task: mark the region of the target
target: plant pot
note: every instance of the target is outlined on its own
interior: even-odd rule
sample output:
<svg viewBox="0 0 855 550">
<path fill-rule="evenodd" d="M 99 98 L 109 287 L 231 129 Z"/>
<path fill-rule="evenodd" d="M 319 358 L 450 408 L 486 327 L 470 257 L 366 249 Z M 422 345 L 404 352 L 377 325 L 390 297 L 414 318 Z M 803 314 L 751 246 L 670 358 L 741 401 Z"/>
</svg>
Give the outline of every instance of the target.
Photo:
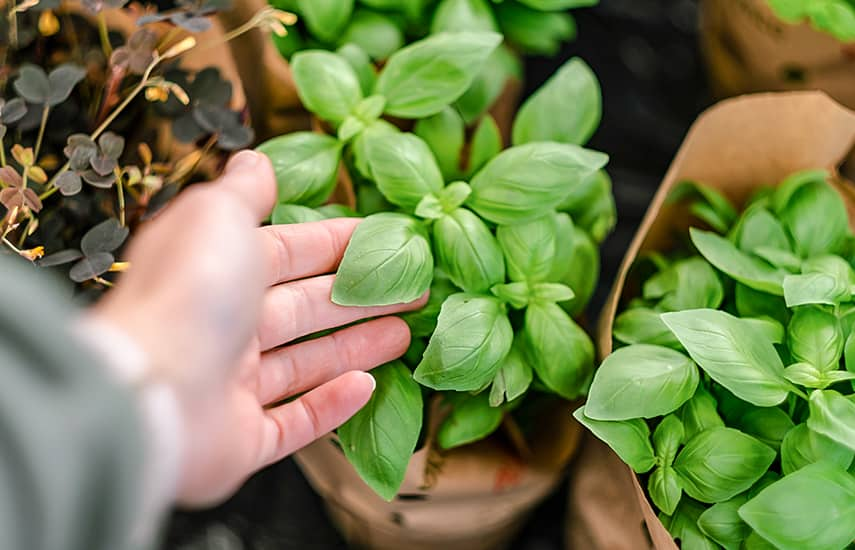
<svg viewBox="0 0 855 550">
<path fill-rule="evenodd" d="M 703 113 L 693 125 L 652 201 L 624 258 L 600 319 L 598 334 L 598 347 L 601 360 L 611 353 L 613 321 L 620 305 L 633 297 L 636 291 L 628 277 L 635 259 L 644 252 L 669 250 L 678 235 L 685 235 L 689 226 L 689 212 L 678 204 L 666 205 L 666 199 L 676 184 L 685 180 L 699 181 L 722 193 L 736 205 L 742 205 L 761 185 L 779 181 L 793 172 L 811 168 L 837 169 L 855 145 L 855 113 L 844 108 L 821 92 L 791 92 L 776 94 L 761 94 L 726 100 Z M 611 452 L 606 450 L 607 460 L 580 462 L 574 475 L 588 481 L 571 486 L 571 503 L 588 503 L 583 511 L 571 504 L 569 522 L 582 532 L 570 534 L 569 540 L 593 540 L 602 544 L 593 548 L 675 550 L 677 546 L 657 516 L 636 475 Z M 604 526 L 619 530 L 612 516 L 615 504 L 590 494 L 598 489 L 597 477 L 612 485 L 619 480 L 622 488 L 611 488 L 614 500 L 637 501 L 637 507 L 621 502 L 617 508 L 629 510 L 622 518 L 624 537 L 617 538 L 604 533 Z M 838 187 L 850 214 L 850 222 L 855 228 L 855 186 L 847 184 Z M 642 518 L 650 535 L 634 532 Z"/>
<path fill-rule="evenodd" d="M 703 0 L 701 7 L 701 44 L 714 93 L 721 98 L 751 92 L 818 89 L 824 91 L 841 103 L 855 109 L 855 42 L 843 43 L 828 34 L 816 30 L 807 23 L 791 24 L 783 21 L 775 15 L 766 0 Z"/>
<path fill-rule="evenodd" d="M 322 497 L 332 519 L 352 547 L 387 550 L 442 548 L 446 550 L 483 550 L 507 547 L 524 523 L 529 512 L 557 486 L 580 441 L 581 429 L 571 418 L 572 405 L 564 402 L 545 411 L 528 441 L 531 459 L 526 460 L 509 444 L 498 436 L 449 451 L 440 451 L 429 443 L 413 454 L 399 495 L 391 502 L 384 501 L 365 484 L 345 457 L 333 435 L 326 436 L 298 453 L 296 459 L 309 482 Z M 432 440 L 429 429 L 427 442 Z"/>
</svg>

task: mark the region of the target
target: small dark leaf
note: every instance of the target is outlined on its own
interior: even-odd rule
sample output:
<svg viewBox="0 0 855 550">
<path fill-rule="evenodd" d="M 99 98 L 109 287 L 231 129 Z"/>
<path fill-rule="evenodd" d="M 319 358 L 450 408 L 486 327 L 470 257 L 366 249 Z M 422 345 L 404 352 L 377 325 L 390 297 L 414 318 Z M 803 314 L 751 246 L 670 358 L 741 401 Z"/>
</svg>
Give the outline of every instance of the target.
<svg viewBox="0 0 855 550">
<path fill-rule="evenodd" d="M 111 159 L 117 160 L 123 152 L 125 144 L 124 138 L 112 132 L 105 132 L 99 139 L 98 143 L 104 156 Z"/>
<path fill-rule="evenodd" d="M 20 174 L 11 166 L 8 165 L 0 168 L 0 181 L 9 186 L 14 187 L 20 187 L 22 183 L 22 178 Z"/>
<path fill-rule="evenodd" d="M 55 183 L 56 186 L 64 196 L 71 196 L 80 192 L 82 188 L 82 182 L 80 176 L 76 173 L 70 170 L 62 173 L 57 179 Z"/>
<path fill-rule="evenodd" d="M 90 159 L 90 164 L 93 170 L 100 176 L 109 176 L 117 166 L 117 162 L 113 159 L 101 154 L 94 156 Z"/>
<path fill-rule="evenodd" d="M 30 188 L 21 189 L 22 200 L 24 205 L 28 207 L 34 212 L 38 213 L 43 208 L 42 202 L 38 195 Z"/>
<path fill-rule="evenodd" d="M 219 135 L 217 145 L 224 150 L 231 151 L 241 149 L 246 147 L 254 140 L 254 133 L 251 128 L 240 125 L 224 129 Z"/>
<path fill-rule="evenodd" d="M 67 249 L 46 256 L 35 262 L 38 267 L 51 267 L 66 264 L 77 260 L 83 257 L 83 254 L 79 250 Z"/>
<path fill-rule="evenodd" d="M 98 253 L 107 252 L 112 252 L 122 245 L 129 233 L 128 227 L 122 227 L 118 220 L 111 218 L 100 223 L 89 230 L 82 239 L 81 244 L 81 249 L 86 256 L 90 257 Z"/>
<path fill-rule="evenodd" d="M 196 74 L 192 83 L 189 88 L 188 92 L 193 102 L 205 103 L 216 106 L 224 106 L 228 104 L 231 99 L 232 93 L 232 88 L 231 83 L 223 79 L 218 69 L 211 67 L 201 70 Z"/>
<path fill-rule="evenodd" d="M 26 102 L 20 98 L 14 98 L 0 107 L 0 119 L 5 124 L 11 124 L 21 119 L 27 112 Z"/>
<path fill-rule="evenodd" d="M 79 283 L 86 281 L 107 272 L 114 262 L 114 257 L 109 252 L 101 252 L 84 258 L 75 264 L 70 270 L 69 275 L 72 280 Z"/>
<path fill-rule="evenodd" d="M 0 203 L 9 210 L 11 210 L 22 205 L 23 201 L 23 197 L 17 188 L 8 188 L 0 190 Z"/>
<path fill-rule="evenodd" d="M 204 130 L 209 133 L 219 133 L 224 129 L 235 125 L 238 115 L 226 108 L 203 104 L 196 107 L 193 111 L 193 117 L 197 124 Z"/>
<path fill-rule="evenodd" d="M 73 89 L 86 75 L 86 71 L 83 67 L 70 63 L 65 63 L 51 71 L 48 77 L 50 90 L 47 103 L 52 106 L 63 102 L 69 97 Z"/>
<path fill-rule="evenodd" d="M 82 173 L 82 178 L 89 184 L 98 188 L 110 188 L 115 181 L 116 177 L 112 172 L 106 175 L 101 175 L 93 170 L 87 170 Z"/>
<path fill-rule="evenodd" d="M 47 102 L 51 91 L 51 85 L 47 75 L 42 68 L 31 64 L 23 64 L 20 69 L 18 78 L 15 81 L 13 85 L 19 96 L 28 102 L 40 104 Z"/>
<path fill-rule="evenodd" d="M 196 15 L 191 13 L 178 13 L 171 16 L 170 19 L 174 24 L 193 33 L 198 33 L 206 31 L 211 28 L 211 21 L 205 17 Z"/>
<path fill-rule="evenodd" d="M 188 113 L 175 119 L 172 124 L 172 131 L 175 138 L 184 143 L 191 143 L 196 141 L 206 133 L 196 122 L 192 113 Z"/>
<path fill-rule="evenodd" d="M 98 153 L 98 147 L 86 134 L 73 134 L 67 138 L 67 144 L 63 151 L 65 155 L 70 161 L 70 167 L 74 170 L 84 170 L 88 168 L 90 159 Z"/>
</svg>

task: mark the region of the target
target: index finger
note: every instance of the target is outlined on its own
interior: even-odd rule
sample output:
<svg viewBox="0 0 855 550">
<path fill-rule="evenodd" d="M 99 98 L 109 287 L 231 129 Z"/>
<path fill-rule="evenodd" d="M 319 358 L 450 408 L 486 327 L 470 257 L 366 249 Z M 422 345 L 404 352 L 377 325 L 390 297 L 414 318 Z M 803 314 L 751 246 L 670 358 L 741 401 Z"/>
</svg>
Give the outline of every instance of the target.
<svg viewBox="0 0 855 550">
<path fill-rule="evenodd" d="M 268 226 L 261 228 L 263 235 L 267 281 L 269 286 L 281 283 L 334 272 L 339 264 L 355 227 L 360 223 L 361 219 L 355 218 L 338 218 L 323 221 L 284 225 Z"/>
</svg>

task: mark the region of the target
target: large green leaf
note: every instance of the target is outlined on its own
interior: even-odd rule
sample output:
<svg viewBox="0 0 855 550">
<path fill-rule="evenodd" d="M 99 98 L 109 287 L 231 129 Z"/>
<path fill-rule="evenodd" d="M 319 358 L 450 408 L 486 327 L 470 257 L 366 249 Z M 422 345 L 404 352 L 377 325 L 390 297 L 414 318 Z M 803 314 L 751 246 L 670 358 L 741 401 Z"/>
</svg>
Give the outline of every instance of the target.
<svg viewBox="0 0 855 550">
<path fill-rule="evenodd" d="M 353 10 L 354 0 L 296 0 L 297 5 L 301 18 L 311 33 L 322 40 L 328 42 L 334 42 L 348 21 Z"/>
<path fill-rule="evenodd" d="M 481 293 L 487 292 L 494 285 L 504 281 L 505 265 L 499 243 L 481 219 L 467 209 L 459 208 L 435 221 L 433 228 L 437 263 L 457 286 L 466 292 Z"/>
<path fill-rule="evenodd" d="M 413 211 L 425 195 L 439 193 L 443 186 L 443 179 L 432 152 L 424 141 L 413 134 L 378 132 L 366 137 L 364 145 L 367 164 L 375 182 L 383 195 L 391 202 L 409 211 Z"/>
<path fill-rule="evenodd" d="M 383 498 L 388 501 L 394 498 L 403 480 L 421 431 L 423 410 L 421 390 L 409 371 L 402 363 L 396 361 L 372 370 L 376 383 L 376 388 L 369 402 L 349 420 L 338 429 L 338 435 L 345 455 L 365 482 Z"/>
<path fill-rule="evenodd" d="M 504 415 L 503 408 L 493 407 L 488 403 L 488 395 L 485 391 L 477 395 L 459 394 L 451 398 L 452 410 L 440 425 L 437 435 L 437 441 L 442 449 L 449 449 L 474 442 L 483 439 L 495 431 L 501 423 Z"/>
<path fill-rule="evenodd" d="M 299 96 L 304 106 L 324 120 L 339 124 L 350 114 L 363 97 L 358 77 L 348 61 L 335 53 L 319 50 L 305 50 L 294 55 L 291 62 L 291 68 Z"/>
<path fill-rule="evenodd" d="M 715 267 L 737 281 L 754 289 L 779 296 L 783 295 L 783 282 L 786 272 L 772 266 L 739 250 L 730 241 L 713 233 L 691 228 L 690 233 L 692 241 L 700 253 Z"/>
<path fill-rule="evenodd" d="M 332 137 L 310 132 L 296 132 L 271 139 L 261 144 L 257 149 L 271 160 L 278 187 L 278 201 L 313 207 L 324 203 L 335 188 L 341 151 L 341 147 L 338 141 Z"/>
<path fill-rule="evenodd" d="M 585 414 L 585 406 L 574 411 L 574 417 L 597 437 L 603 441 L 628 465 L 637 473 L 647 473 L 656 463 L 656 458 L 650 440 L 650 432 L 646 422 L 640 419 L 634 419 L 622 421 L 601 421 L 592 419 Z"/>
<path fill-rule="evenodd" d="M 855 401 L 833 390 L 814 390 L 810 396 L 810 414 L 807 421 L 807 425 L 812 431 L 825 436 L 846 447 L 855 450 Z"/>
</svg>

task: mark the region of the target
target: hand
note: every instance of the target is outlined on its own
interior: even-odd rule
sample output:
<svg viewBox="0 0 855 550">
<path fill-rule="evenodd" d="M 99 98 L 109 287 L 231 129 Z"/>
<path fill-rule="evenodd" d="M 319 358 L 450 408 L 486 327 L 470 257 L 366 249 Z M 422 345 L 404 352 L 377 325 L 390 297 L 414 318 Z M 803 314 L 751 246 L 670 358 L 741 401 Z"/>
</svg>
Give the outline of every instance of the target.
<svg viewBox="0 0 855 550">
<path fill-rule="evenodd" d="M 130 270 L 93 313 L 119 326 L 136 339 L 151 358 L 153 377 L 174 387 L 184 418 L 183 456 L 178 495 L 181 504 L 208 505 L 229 496 L 253 472 L 292 453 L 343 423 L 366 403 L 374 388 L 374 379 L 365 371 L 402 355 L 409 343 L 407 324 L 395 317 L 378 318 L 316 339 L 282 347 L 285 343 L 322 330 L 419 307 L 425 300 L 407 305 L 373 308 L 340 307 L 329 302 L 333 275 L 358 219 L 339 219 L 297 225 L 258 227 L 258 222 L 272 210 L 276 191 L 271 165 L 265 156 L 245 150 L 232 158 L 220 180 L 188 189 L 138 232 L 129 249 Z M 285 404 L 281 400 L 300 395 Z"/>
</svg>

